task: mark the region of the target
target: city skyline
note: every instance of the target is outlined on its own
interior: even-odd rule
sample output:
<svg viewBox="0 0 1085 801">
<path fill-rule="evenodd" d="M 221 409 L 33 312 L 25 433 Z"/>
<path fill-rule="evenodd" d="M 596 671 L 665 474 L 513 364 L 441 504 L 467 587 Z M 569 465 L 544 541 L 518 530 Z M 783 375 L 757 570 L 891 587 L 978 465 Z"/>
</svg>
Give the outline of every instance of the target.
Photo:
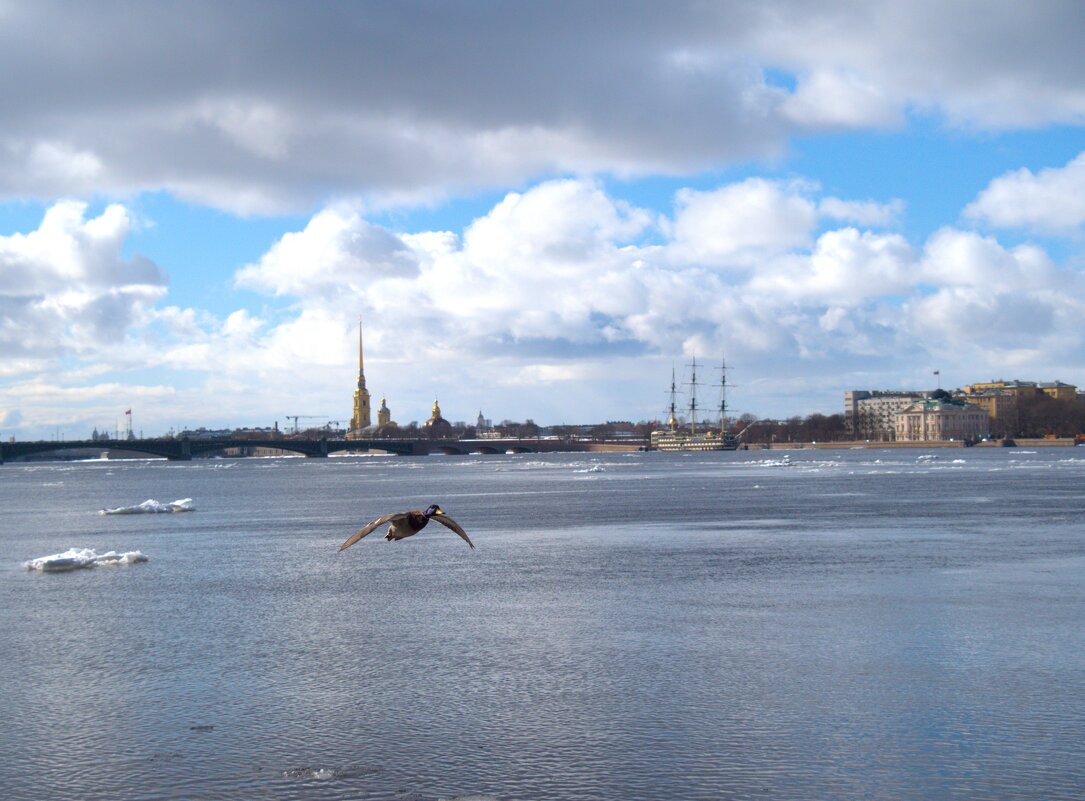
<svg viewBox="0 0 1085 801">
<path fill-rule="evenodd" d="M 0 134 L 0 435 L 26 439 L 108 425 L 130 408 L 147 434 L 190 425 L 264 426 L 297 414 L 349 421 L 356 378 L 358 315 L 365 316 L 366 384 L 400 422 L 424 421 L 436 396 L 450 419 L 533 419 L 541 424 L 658 419 L 665 414 L 672 366 L 728 360 L 729 409 L 769 417 L 839 412 L 843 389 L 954 386 L 1001 377 L 1085 383 L 1083 232 L 1085 221 L 1085 57 L 1078 44 L 1085 27 L 1076 3 L 999 4 L 763 3 L 578 5 L 194 3 L 181 7 L 16 1 L 0 7 L 5 129 Z"/>
</svg>

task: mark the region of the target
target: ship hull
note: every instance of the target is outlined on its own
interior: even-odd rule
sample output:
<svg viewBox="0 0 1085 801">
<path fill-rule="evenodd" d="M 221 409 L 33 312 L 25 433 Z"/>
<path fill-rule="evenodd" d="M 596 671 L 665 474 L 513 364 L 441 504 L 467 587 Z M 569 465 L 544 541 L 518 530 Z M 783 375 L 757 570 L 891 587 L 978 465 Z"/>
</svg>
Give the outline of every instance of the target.
<svg viewBox="0 0 1085 801">
<path fill-rule="evenodd" d="M 706 436 L 667 432 L 662 434 L 653 434 L 650 441 L 650 449 L 669 452 L 697 452 L 737 450 L 737 441 L 729 435 L 722 437 Z"/>
</svg>

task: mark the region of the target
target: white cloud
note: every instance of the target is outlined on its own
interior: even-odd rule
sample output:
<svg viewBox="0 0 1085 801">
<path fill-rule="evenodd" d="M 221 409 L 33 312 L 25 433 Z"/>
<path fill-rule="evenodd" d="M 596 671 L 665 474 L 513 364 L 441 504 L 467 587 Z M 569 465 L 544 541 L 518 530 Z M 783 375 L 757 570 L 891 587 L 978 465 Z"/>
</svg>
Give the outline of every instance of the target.
<svg viewBox="0 0 1085 801">
<path fill-rule="evenodd" d="M 918 276 L 929 291 L 915 294 L 905 306 L 911 332 L 925 347 L 970 371 L 985 369 L 998 372 L 1026 351 L 1032 354 L 1033 365 L 1076 365 L 1077 371 L 1085 367 L 1079 359 L 1085 344 L 1078 321 L 1085 310 L 1085 283 L 1079 273 L 1057 267 L 1042 250 L 1032 245 L 1007 249 L 992 238 L 953 229 L 944 229 L 933 235 L 926 245 Z"/>
<path fill-rule="evenodd" d="M 801 77 L 795 91 L 781 106 L 781 114 L 805 128 L 839 128 L 846 129 L 889 126 L 901 122 L 902 108 L 899 99 L 887 96 L 886 89 L 854 73 L 836 70 L 819 69 Z"/>
<path fill-rule="evenodd" d="M 708 192 L 681 190 L 677 196 L 677 207 L 673 226 L 674 246 L 683 259 L 716 266 L 747 264 L 766 255 L 782 252 L 808 244 L 816 221 L 816 205 L 802 193 L 807 187 L 801 184 L 783 184 L 758 178 L 751 179 Z"/>
<path fill-rule="evenodd" d="M 590 381 L 594 373 L 594 365 L 588 364 L 528 364 L 517 370 L 515 374 L 500 379 L 500 383 L 519 388 L 530 386 L 547 387 L 564 382 L 583 381 Z"/>
<path fill-rule="evenodd" d="M 1000 228 L 1026 228 L 1042 231 L 1075 231 L 1085 224 L 1085 151 L 1063 167 L 1042 169 L 1038 174 L 1024 168 L 1008 173 L 993 180 L 965 210 L 965 215 Z"/>
<path fill-rule="evenodd" d="M 752 277 L 749 286 L 754 291 L 794 303 L 847 305 L 860 303 L 871 298 L 896 295 L 909 289 L 914 275 L 914 254 L 905 239 L 898 235 L 879 235 L 847 228 L 827 232 L 820 237 L 811 253 L 777 262 L 760 271 Z"/>
<path fill-rule="evenodd" d="M 834 197 L 825 197 L 818 202 L 818 210 L 820 215 L 827 218 L 869 227 L 889 227 L 898 223 L 905 209 L 903 201 L 896 199 L 886 203 L 879 203 L 875 201 L 847 201 Z"/>
<path fill-rule="evenodd" d="M 418 267 L 410 250 L 394 235 L 361 219 L 357 213 L 336 209 L 327 209 L 314 216 L 303 231 L 284 235 L 256 264 L 246 266 L 236 276 L 239 285 L 272 292 L 276 295 L 335 295 L 345 292 L 359 293 L 375 282 L 383 279 L 409 277 L 417 274 Z"/>
<path fill-rule="evenodd" d="M 1044 290 L 1055 290 L 1065 285 L 1066 276 L 1060 274 L 1044 251 L 1034 246 L 1026 245 L 1007 250 L 995 238 L 950 228 L 944 228 L 935 233 L 926 244 L 920 277 L 934 286 L 966 287 L 983 292 L 1018 292 L 1023 294 Z"/>
<path fill-rule="evenodd" d="M 118 345 L 124 339 L 127 328 L 142 319 L 149 309 L 165 294 L 166 277 L 156 265 L 141 256 L 126 258 L 121 251 L 132 222 L 127 211 L 119 205 L 108 206 L 97 218 L 86 219 L 87 205 L 67 200 L 50 207 L 37 231 L 0 237 L 0 347 L 8 357 L 52 356 L 65 352 L 90 352 L 98 348 Z"/>
</svg>

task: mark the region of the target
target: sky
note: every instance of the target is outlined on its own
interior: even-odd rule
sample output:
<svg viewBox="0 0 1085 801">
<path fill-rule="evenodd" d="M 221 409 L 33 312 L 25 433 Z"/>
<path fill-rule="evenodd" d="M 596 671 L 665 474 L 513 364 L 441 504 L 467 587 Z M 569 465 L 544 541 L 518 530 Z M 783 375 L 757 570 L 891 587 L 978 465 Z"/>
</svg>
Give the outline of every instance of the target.
<svg viewBox="0 0 1085 801">
<path fill-rule="evenodd" d="M 845 389 L 947 389 L 997 378 L 1085 383 L 1085 7 L 1078 0 L 1033 2 L 765 0 L 761 2 L 365 2 L 0 0 L 0 438 L 80 438 L 126 425 L 147 437 L 194 427 L 280 426 L 349 421 L 357 372 L 357 325 L 364 319 L 366 381 L 376 407 L 383 396 L 399 424 L 426 420 L 435 397 L 450 421 L 531 419 L 542 425 L 664 418 L 673 368 L 681 384 L 697 359 L 703 406 L 719 403 L 712 387 L 726 359 L 730 411 L 774 418 L 841 412 Z"/>
</svg>

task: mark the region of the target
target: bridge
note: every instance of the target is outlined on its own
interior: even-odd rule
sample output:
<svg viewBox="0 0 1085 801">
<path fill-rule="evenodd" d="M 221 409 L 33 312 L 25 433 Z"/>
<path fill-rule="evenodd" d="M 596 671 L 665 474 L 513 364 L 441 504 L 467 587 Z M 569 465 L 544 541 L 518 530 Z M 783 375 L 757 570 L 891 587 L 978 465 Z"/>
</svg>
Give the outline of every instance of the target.
<svg viewBox="0 0 1085 801">
<path fill-rule="evenodd" d="M 309 438 L 259 439 L 225 437 L 204 439 L 172 438 L 97 441 L 93 440 L 0 442 L 0 463 L 39 454 L 80 450 L 97 452 L 120 451 L 139 453 L 175 461 L 187 461 L 193 458 L 223 455 L 232 449 L 245 456 L 255 449 L 268 449 L 298 453 L 310 458 L 321 458 L 337 452 L 381 452 L 407 456 L 437 453 L 452 454 L 487 454 L 635 450 L 642 450 L 646 444 L 640 440 L 602 441 L 593 440 L 546 438 L 428 439 L 313 439 Z"/>
</svg>

